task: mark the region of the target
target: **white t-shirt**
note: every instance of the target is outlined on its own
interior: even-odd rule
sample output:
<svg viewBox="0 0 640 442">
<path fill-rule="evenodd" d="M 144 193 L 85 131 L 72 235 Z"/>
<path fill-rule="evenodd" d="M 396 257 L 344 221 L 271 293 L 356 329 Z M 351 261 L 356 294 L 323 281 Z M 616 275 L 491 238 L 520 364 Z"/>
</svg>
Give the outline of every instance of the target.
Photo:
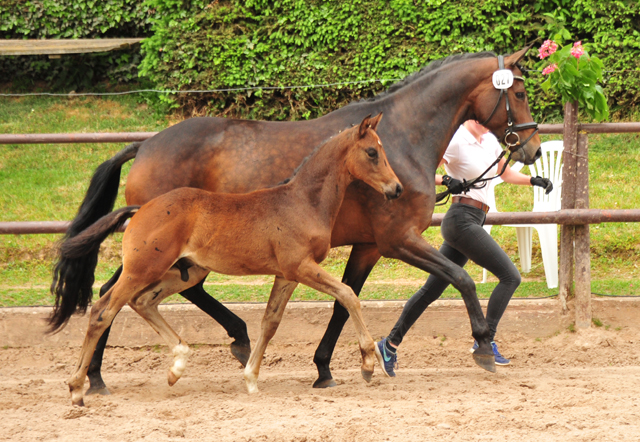
<svg viewBox="0 0 640 442">
<path fill-rule="evenodd" d="M 444 167 L 448 175 L 461 181 L 465 179 L 469 181 L 479 176 L 495 161 L 502 151 L 501 145 L 495 136 L 490 133 L 483 134 L 480 143 L 462 124 L 454 135 L 443 157 L 446 162 Z M 489 187 L 488 184 L 484 188 L 478 189 L 470 189 L 467 193 L 462 195 L 484 203 L 489 204 L 487 196 Z M 495 176 L 499 165 L 495 165 L 483 178 L 489 178 Z"/>
</svg>

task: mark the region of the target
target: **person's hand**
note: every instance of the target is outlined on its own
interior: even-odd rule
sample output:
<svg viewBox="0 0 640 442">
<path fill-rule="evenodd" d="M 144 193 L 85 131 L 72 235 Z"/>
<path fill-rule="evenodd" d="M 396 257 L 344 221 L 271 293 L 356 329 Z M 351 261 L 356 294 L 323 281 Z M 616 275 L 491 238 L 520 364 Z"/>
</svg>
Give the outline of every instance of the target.
<svg viewBox="0 0 640 442">
<path fill-rule="evenodd" d="M 537 176 L 535 177 L 531 177 L 530 182 L 532 186 L 536 186 L 541 187 L 545 190 L 545 194 L 549 194 L 553 189 L 553 185 L 551 181 L 549 179 Z M 444 182 L 444 178 L 443 176 L 443 180 Z"/>
<path fill-rule="evenodd" d="M 442 184 L 446 186 L 452 195 L 459 194 L 463 194 L 463 183 L 459 180 L 451 177 L 445 174 L 442 178 Z"/>
</svg>

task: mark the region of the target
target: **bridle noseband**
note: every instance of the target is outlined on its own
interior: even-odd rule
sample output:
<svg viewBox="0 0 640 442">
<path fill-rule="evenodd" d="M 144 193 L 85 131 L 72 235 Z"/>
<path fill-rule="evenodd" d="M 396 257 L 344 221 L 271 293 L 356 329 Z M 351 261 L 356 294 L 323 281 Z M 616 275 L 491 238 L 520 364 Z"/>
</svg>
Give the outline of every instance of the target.
<svg viewBox="0 0 640 442">
<path fill-rule="evenodd" d="M 483 188 L 487 184 L 486 182 L 501 176 L 504 172 L 511 159 L 512 155 L 516 152 L 523 150 L 526 143 L 538 133 L 538 123 L 532 122 L 517 124 L 513 125 L 513 118 L 508 96 L 508 90 L 511 86 L 512 82 L 506 87 L 498 87 L 494 78 L 494 87 L 499 88 L 500 92 L 498 100 L 488 118 L 480 124 L 484 127 L 491 120 L 499 106 L 503 96 L 505 97 L 507 117 L 507 127 L 503 136 L 502 140 L 509 150 L 509 155 L 500 173 L 490 178 L 483 178 L 486 173 L 499 163 L 506 153 L 504 150 L 498 157 L 481 175 L 471 181 L 463 180 L 463 186 L 464 192 L 471 188 Z M 518 131 L 533 129 L 532 134 L 521 143 Z M 450 190 L 436 194 L 436 202 L 439 202 L 450 195 Z M 505 70 L 504 61 L 504 56 L 498 55 L 499 72 Z M 508 71 L 510 77 L 514 80 L 524 81 L 523 77 L 514 75 Z M 510 141 L 509 137 L 515 137 L 514 142 Z M 512 151 L 513 146 L 520 146 Z M 436 205 L 441 205 L 447 203 L 446 202 Z"/>
<path fill-rule="evenodd" d="M 513 118 L 508 96 L 508 88 L 502 88 L 497 102 L 489 116 L 481 125 L 485 126 L 491 120 L 499 106 L 500 103 L 504 95 L 506 105 L 507 119 L 507 127 L 503 136 L 502 140 L 509 150 L 516 145 L 520 147 L 513 152 L 523 150 L 526 143 L 538 133 L 538 125 L 536 122 L 532 122 L 513 125 Z M 517 132 L 530 129 L 534 129 L 530 136 L 521 143 L 519 134 Z M 499 70 L 504 70 L 504 56 L 500 55 L 498 57 Z M 524 81 L 524 78 L 520 76 L 513 76 L 514 80 Z M 511 141 L 510 137 L 516 137 Z"/>
</svg>

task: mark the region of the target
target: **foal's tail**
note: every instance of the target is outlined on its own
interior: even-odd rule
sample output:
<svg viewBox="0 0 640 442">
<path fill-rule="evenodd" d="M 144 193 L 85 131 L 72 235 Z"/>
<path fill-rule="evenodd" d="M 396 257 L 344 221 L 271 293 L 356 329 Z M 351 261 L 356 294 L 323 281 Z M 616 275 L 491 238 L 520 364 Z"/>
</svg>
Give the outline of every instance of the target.
<svg viewBox="0 0 640 442">
<path fill-rule="evenodd" d="M 78 232 L 72 237 L 67 236 L 60 245 L 58 259 L 53 271 L 53 281 L 51 287 L 51 292 L 55 297 L 54 309 L 49 319 L 49 333 L 55 332 L 64 326 L 76 311 L 85 312 L 93 296 L 94 273 L 97 263 L 100 244 L 111 234 L 121 228 L 128 218 L 132 217 L 141 206 L 128 206 L 105 215 L 82 232 Z"/>
</svg>

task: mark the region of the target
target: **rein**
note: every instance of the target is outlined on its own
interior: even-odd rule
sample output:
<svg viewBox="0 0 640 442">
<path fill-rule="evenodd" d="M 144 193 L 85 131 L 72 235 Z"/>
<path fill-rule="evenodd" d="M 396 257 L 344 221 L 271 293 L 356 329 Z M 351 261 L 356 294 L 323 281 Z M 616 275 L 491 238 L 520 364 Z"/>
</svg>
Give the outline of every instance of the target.
<svg viewBox="0 0 640 442">
<path fill-rule="evenodd" d="M 510 149 L 515 146 L 521 146 L 515 151 L 522 150 L 529 140 L 538 133 L 538 124 L 535 122 L 523 123 L 514 125 L 512 113 L 507 92 L 508 88 L 501 88 L 498 100 L 495 105 L 489 116 L 481 125 L 484 126 L 490 121 L 496 112 L 503 97 L 505 98 L 508 125 L 502 138 L 510 153 L 500 173 L 490 178 L 483 178 L 485 174 L 498 163 L 506 155 L 506 150 L 503 150 L 496 160 L 479 176 L 469 181 L 463 178 L 463 192 L 465 193 L 472 188 L 480 189 L 486 186 L 486 182 L 501 176 L 504 172 L 511 159 L 514 152 Z M 436 205 L 443 205 L 447 203 L 451 192 L 447 189 L 446 191 L 436 194 Z M 517 132 L 530 129 L 534 129 L 531 135 L 522 142 Z M 499 54 L 498 58 L 499 70 L 504 70 L 504 56 Z M 524 81 L 524 78 L 520 76 L 513 76 L 514 80 Z M 508 140 L 510 136 L 516 137 L 513 143 Z M 446 198 L 445 202 L 439 202 Z"/>
</svg>

